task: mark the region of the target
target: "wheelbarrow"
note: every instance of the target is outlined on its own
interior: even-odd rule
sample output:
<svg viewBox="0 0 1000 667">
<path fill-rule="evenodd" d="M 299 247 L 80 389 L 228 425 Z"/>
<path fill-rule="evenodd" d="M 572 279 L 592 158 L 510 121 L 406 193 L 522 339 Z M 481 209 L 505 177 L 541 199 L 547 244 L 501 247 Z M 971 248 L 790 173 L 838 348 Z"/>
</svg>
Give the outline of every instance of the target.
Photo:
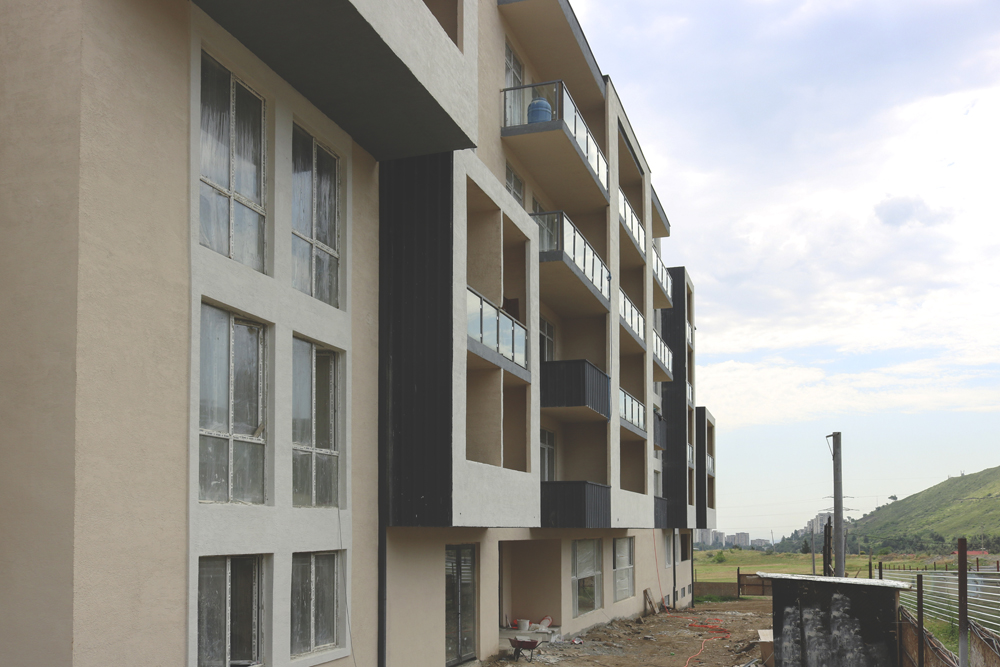
<svg viewBox="0 0 1000 667">
<path fill-rule="evenodd" d="M 526 661 L 532 662 L 533 658 L 533 652 L 538 646 L 540 642 L 538 640 L 524 639 L 514 637 L 509 639 L 510 644 L 514 650 L 513 654 L 515 661 L 518 661 L 521 656 L 523 651 L 529 651 L 529 656 Z"/>
</svg>

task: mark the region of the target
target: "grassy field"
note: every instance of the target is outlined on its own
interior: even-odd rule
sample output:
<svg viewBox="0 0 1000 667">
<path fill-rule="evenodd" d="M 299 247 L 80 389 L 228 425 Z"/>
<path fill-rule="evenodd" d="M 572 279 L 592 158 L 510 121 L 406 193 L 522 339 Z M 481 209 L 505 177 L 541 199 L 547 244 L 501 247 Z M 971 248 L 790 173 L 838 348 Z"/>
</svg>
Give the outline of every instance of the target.
<svg viewBox="0 0 1000 667">
<path fill-rule="evenodd" d="M 769 555 L 762 551 L 744 550 L 724 550 L 725 562 L 719 563 L 711 561 L 720 551 L 696 551 L 694 567 L 696 581 L 715 582 L 736 582 L 737 567 L 744 573 L 755 573 L 759 571 L 794 574 L 812 574 L 811 554 L 791 553 L 784 554 L 778 553 Z M 852 577 L 856 575 L 866 578 L 868 574 L 868 557 L 853 555 L 848 557 L 845 569 L 846 575 Z M 918 566 L 923 567 L 927 559 L 920 557 L 904 557 L 894 556 L 891 562 L 895 565 Z M 818 575 L 822 570 L 822 554 L 816 554 L 816 566 Z M 876 558 L 873 565 L 874 573 L 877 578 L 878 559 Z"/>
</svg>

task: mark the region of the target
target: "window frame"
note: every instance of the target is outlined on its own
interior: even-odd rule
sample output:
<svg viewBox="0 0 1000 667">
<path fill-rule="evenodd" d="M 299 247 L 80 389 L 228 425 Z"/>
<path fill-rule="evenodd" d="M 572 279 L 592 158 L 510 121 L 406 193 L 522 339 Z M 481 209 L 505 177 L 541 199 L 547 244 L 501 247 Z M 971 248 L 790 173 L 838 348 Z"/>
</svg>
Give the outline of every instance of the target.
<svg viewBox="0 0 1000 667">
<path fill-rule="evenodd" d="M 663 533 L 664 539 L 664 567 L 668 568 L 673 566 L 674 558 L 674 530 L 670 530 Z"/>
<path fill-rule="evenodd" d="M 573 617 L 576 618 L 582 615 L 596 611 L 603 608 L 603 541 L 600 537 L 591 539 L 573 540 L 571 547 L 571 580 Z M 578 554 L 579 544 L 585 542 L 594 542 L 595 557 L 595 571 L 580 573 L 579 569 Z M 579 582 L 591 578 L 595 579 L 593 584 L 595 595 L 594 608 L 581 612 L 579 608 Z"/>
<path fill-rule="evenodd" d="M 267 481 L 267 393 L 266 370 L 268 361 L 267 354 L 267 326 L 261 323 L 244 317 L 218 306 L 202 302 L 200 308 L 202 314 L 207 307 L 228 315 L 228 433 L 202 427 L 200 411 L 198 428 L 199 452 L 199 502 L 204 503 L 257 505 L 268 504 Z M 234 427 L 235 415 L 236 370 L 234 361 L 236 329 L 239 325 L 258 329 L 257 408 L 258 429 L 254 435 L 237 434 Z M 227 441 L 228 466 L 227 497 L 226 501 L 201 498 L 201 437 L 213 438 Z M 261 503 L 251 503 L 233 499 L 235 469 L 234 442 L 242 442 L 261 446 L 263 450 L 262 460 Z M 200 349 L 199 372 L 204 372 L 205 349 Z M 204 331 L 200 338 L 204 341 Z"/>
<path fill-rule="evenodd" d="M 614 590 L 614 601 L 617 602 L 631 598 L 635 596 L 634 563 L 634 537 L 628 536 L 629 537 L 613 538 L 613 554 Z M 619 573 L 626 573 L 629 585 L 627 594 L 619 598 L 618 577 Z M 618 552 L 618 548 L 620 544 L 628 544 L 628 562 L 626 566 L 619 565 Z"/>
<path fill-rule="evenodd" d="M 554 361 L 556 348 L 555 339 L 555 326 L 540 315 L 539 320 L 540 352 L 540 361 Z"/>
<path fill-rule="evenodd" d="M 294 386 L 296 371 L 294 353 L 294 342 L 298 341 L 310 345 L 311 436 L 312 446 L 295 442 L 294 426 L 292 430 L 292 456 L 293 462 L 292 507 L 305 507 L 329 509 L 340 509 L 341 467 L 341 451 L 339 427 L 340 423 L 340 353 L 335 350 L 319 345 L 305 338 L 293 337 L 293 352 L 292 369 Z M 331 447 L 327 449 L 316 446 L 317 416 L 317 378 L 316 365 L 318 356 L 328 356 L 330 360 L 330 427 Z M 317 505 L 316 462 L 317 456 L 328 456 L 334 460 L 334 481 L 335 491 L 332 505 Z M 295 498 L 294 467 L 295 452 L 310 452 L 310 490 L 311 504 L 307 505 L 296 504 Z M 294 425 L 294 394 L 292 404 Z"/>
<path fill-rule="evenodd" d="M 555 481 L 556 433 L 551 431 L 544 428 L 540 428 L 540 481 Z"/>
<path fill-rule="evenodd" d="M 506 165 L 506 176 L 505 187 L 508 193 L 512 195 L 517 203 L 522 207 L 524 206 L 524 181 L 508 162 Z"/>
<path fill-rule="evenodd" d="M 200 651 L 202 626 L 201 621 L 202 594 L 200 578 L 205 561 L 224 559 L 226 567 L 225 636 L 225 666 L 233 665 L 232 655 L 232 608 L 233 596 L 232 563 L 233 559 L 253 559 L 252 592 L 251 596 L 253 620 L 252 647 L 253 656 L 250 661 L 237 661 L 236 664 L 252 667 L 265 665 L 264 654 L 265 643 L 264 622 L 264 564 L 262 555 L 238 555 L 225 556 L 203 556 L 198 559 L 199 573 L 199 583 L 197 601 L 197 631 L 195 639 L 197 647 L 196 660 L 198 667 L 202 667 Z"/>
<path fill-rule="evenodd" d="M 229 186 L 225 187 L 203 174 L 202 156 L 200 150 L 202 128 L 199 121 L 199 140 L 198 181 L 228 199 L 228 254 L 222 255 L 263 274 L 268 275 L 267 254 L 268 219 L 267 210 L 268 172 L 267 133 L 268 121 L 266 97 L 215 56 L 202 47 L 201 52 L 201 67 L 204 68 L 204 60 L 208 58 L 230 74 L 229 95 Z M 237 86 L 241 86 L 261 102 L 260 136 L 260 204 L 237 191 L 235 181 L 236 161 L 236 102 Z M 259 269 L 244 263 L 235 257 L 234 211 L 236 203 L 242 204 L 262 217 L 261 240 L 261 265 Z M 205 84 L 202 81 L 199 87 L 199 120 L 204 104 L 201 93 Z M 199 245 L 213 251 L 218 252 L 200 240 Z M 199 212 L 199 230 L 202 223 Z"/>
<path fill-rule="evenodd" d="M 309 552 L 296 552 L 292 554 L 293 562 L 295 556 L 309 555 L 310 567 L 309 583 L 310 597 L 309 603 L 310 609 L 310 648 L 307 652 L 297 653 L 292 652 L 291 642 L 295 640 L 290 629 L 294 627 L 293 615 L 296 609 L 294 598 L 296 589 L 295 582 L 295 571 L 293 566 L 291 577 L 289 631 L 289 656 L 294 659 L 337 649 L 343 646 L 341 635 L 341 622 L 343 591 L 341 586 L 344 556 L 342 549 L 333 551 Z M 332 592 L 333 596 L 334 617 L 332 630 L 334 639 L 332 643 L 317 645 L 316 640 L 317 631 L 316 596 L 317 583 L 316 572 L 316 556 L 333 556 L 334 571 Z"/>
</svg>

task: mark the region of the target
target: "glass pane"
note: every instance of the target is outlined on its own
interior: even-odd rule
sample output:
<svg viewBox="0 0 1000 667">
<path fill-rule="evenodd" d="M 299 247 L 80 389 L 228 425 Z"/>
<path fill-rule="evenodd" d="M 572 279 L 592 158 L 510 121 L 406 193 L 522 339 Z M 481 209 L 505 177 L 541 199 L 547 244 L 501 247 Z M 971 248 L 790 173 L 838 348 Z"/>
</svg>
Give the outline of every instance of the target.
<svg viewBox="0 0 1000 667">
<path fill-rule="evenodd" d="M 264 272 L 264 218 L 256 212 L 235 201 L 233 207 L 233 259 L 260 272 Z"/>
<path fill-rule="evenodd" d="M 200 230 L 200 244 L 228 257 L 229 253 L 229 199 L 210 186 L 204 183 L 200 183 L 200 200 L 199 204 Z"/>
<path fill-rule="evenodd" d="M 314 297 L 334 307 L 339 307 L 339 263 L 337 258 L 317 249 L 315 252 L 316 284 Z"/>
<path fill-rule="evenodd" d="M 513 359 L 513 322 L 509 316 L 503 312 L 499 312 L 499 350 L 502 355 L 509 359 Z"/>
<path fill-rule="evenodd" d="M 264 500 L 264 444 L 233 441 L 233 500 L 239 502 L 262 504 Z"/>
<path fill-rule="evenodd" d="M 449 546 L 446 550 L 445 575 L 446 614 L 446 661 L 451 661 L 459 658 L 459 630 L 458 626 L 459 612 L 458 550 Z"/>
<path fill-rule="evenodd" d="M 309 554 L 293 554 L 291 578 L 291 653 L 295 655 L 309 652 L 312 648 L 310 627 L 311 619 L 311 559 Z"/>
<path fill-rule="evenodd" d="M 317 454 L 315 455 L 316 475 L 316 505 L 326 507 L 336 507 L 338 498 L 338 459 L 335 455 Z"/>
<path fill-rule="evenodd" d="M 315 447 L 323 449 L 336 449 L 334 423 L 336 393 L 335 388 L 335 353 L 327 351 L 316 351 L 316 402 L 315 406 L 316 416 L 316 436 Z"/>
<path fill-rule="evenodd" d="M 548 476 L 546 481 L 555 481 L 555 451 L 554 447 L 550 447 L 547 451 L 548 469 Z"/>
<path fill-rule="evenodd" d="M 312 506 L 312 456 L 310 452 L 306 452 L 293 450 L 293 506 L 305 507 Z"/>
<path fill-rule="evenodd" d="M 235 87 L 235 141 L 234 162 L 235 190 L 255 203 L 261 203 L 262 181 L 262 132 L 263 102 L 238 82 Z"/>
<path fill-rule="evenodd" d="M 526 367 L 527 363 L 526 356 L 526 330 L 518 324 L 514 324 L 514 355 L 513 359 L 515 363 L 522 367 Z"/>
<path fill-rule="evenodd" d="M 260 327 L 237 323 L 234 328 L 233 345 L 233 372 L 234 384 L 233 397 L 234 425 L 233 432 L 244 435 L 254 435 L 260 423 L 259 405 L 260 401 L 259 391 L 260 387 L 259 375 L 260 367 L 260 337 L 262 333 Z"/>
<path fill-rule="evenodd" d="M 467 329 L 468 335 L 476 340 L 481 341 L 482 336 L 480 307 L 481 301 L 479 297 L 471 291 L 467 291 Z"/>
<path fill-rule="evenodd" d="M 223 557 L 199 558 L 198 613 L 198 667 L 225 667 L 226 643 L 226 559 Z"/>
<path fill-rule="evenodd" d="M 231 557 L 230 562 L 231 589 L 230 596 L 230 663 L 237 661 L 255 661 L 257 657 L 256 624 L 256 582 L 256 557 Z"/>
<path fill-rule="evenodd" d="M 475 571 L 474 549 L 470 547 L 461 548 L 460 617 L 460 652 L 463 658 L 475 652 L 476 593 L 475 582 Z"/>
<path fill-rule="evenodd" d="M 319 647 L 336 643 L 337 612 L 336 614 L 337 554 L 321 554 L 315 556 L 315 645 Z"/>
<path fill-rule="evenodd" d="M 295 235 L 292 235 L 292 278 L 293 287 L 306 294 L 312 295 L 312 273 L 311 268 L 312 244 L 302 239 Z"/>
<path fill-rule="evenodd" d="M 337 227 L 337 183 L 338 177 L 337 170 L 338 166 L 337 159 L 325 150 L 317 147 L 316 154 L 316 220 L 315 239 L 334 250 L 338 250 Z"/>
<path fill-rule="evenodd" d="M 628 567 L 631 563 L 631 554 L 629 541 L 628 537 L 623 539 L 619 538 L 614 541 L 615 551 L 615 568 L 623 568 Z"/>
<path fill-rule="evenodd" d="M 200 136 L 201 174 L 216 183 L 228 189 L 230 184 L 230 72 L 209 56 L 203 52 L 201 66 L 201 132 Z"/>
<path fill-rule="evenodd" d="M 592 576 L 577 580 L 577 604 L 578 614 L 586 613 L 596 609 L 596 596 L 595 577 Z"/>
<path fill-rule="evenodd" d="M 482 305 L 483 311 L 483 336 L 482 341 L 484 345 L 494 350 L 498 349 L 498 324 L 497 317 L 498 313 L 496 308 L 487 302 L 484 301 Z"/>
<path fill-rule="evenodd" d="M 576 542 L 577 546 L 576 553 L 576 566 L 577 576 L 584 577 L 594 573 L 596 569 L 596 552 L 594 540 L 581 540 Z"/>
<path fill-rule="evenodd" d="M 202 435 L 199 439 L 199 496 L 200 500 L 223 502 L 228 501 L 229 460 L 228 451 L 228 441 L 223 439 L 210 437 Z"/>
<path fill-rule="evenodd" d="M 307 237 L 312 238 L 312 149 L 313 143 L 310 135 L 297 126 L 293 126 L 293 164 L 292 187 L 292 221 L 293 229 Z"/>
<path fill-rule="evenodd" d="M 199 424 L 201 428 L 223 432 L 229 432 L 229 313 L 202 303 L 201 312 L 200 348 L 200 369 Z"/>
<path fill-rule="evenodd" d="M 313 347 L 311 343 L 295 338 L 293 338 L 293 400 L 292 404 L 293 430 L 293 442 L 311 447 L 313 442 L 312 431 L 312 355 Z"/>
<path fill-rule="evenodd" d="M 615 573 L 615 600 L 618 601 L 625 599 L 631 596 L 630 591 L 630 578 L 631 570 L 617 570 Z"/>
</svg>

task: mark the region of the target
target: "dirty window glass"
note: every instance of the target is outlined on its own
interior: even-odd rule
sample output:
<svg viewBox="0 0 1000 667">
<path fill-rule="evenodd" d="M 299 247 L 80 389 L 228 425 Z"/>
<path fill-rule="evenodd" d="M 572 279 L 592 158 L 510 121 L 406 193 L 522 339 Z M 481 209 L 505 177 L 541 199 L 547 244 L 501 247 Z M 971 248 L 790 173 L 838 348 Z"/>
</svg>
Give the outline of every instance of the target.
<svg viewBox="0 0 1000 667">
<path fill-rule="evenodd" d="M 339 211 L 340 201 L 339 160 L 336 155 L 322 146 L 305 130 L 295 124 L 293 128 L 292 246 L 293 286 L 297 289 L 335 307 L 339 307 Z"/>
</svg>

